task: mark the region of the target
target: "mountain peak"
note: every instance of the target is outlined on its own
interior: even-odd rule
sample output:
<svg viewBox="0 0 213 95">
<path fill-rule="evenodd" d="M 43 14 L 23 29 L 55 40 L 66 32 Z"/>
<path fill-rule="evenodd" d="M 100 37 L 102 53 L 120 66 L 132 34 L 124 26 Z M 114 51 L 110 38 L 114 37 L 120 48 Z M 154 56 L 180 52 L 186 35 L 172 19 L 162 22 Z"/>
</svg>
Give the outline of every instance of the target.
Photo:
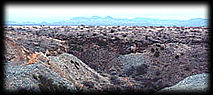
<svg viewBox="0 0 213 95">
<path fill-rule="evenodd" d="M 98 19 L 102 17 L 97 16 L 93 16 L 90 18 L 93 18 Z"/>
<path fill-rule="evenodd" d="M 77 25 L 81 24 L 90 25 L 125 25 L 129 26 L 138 25 L 151 26 L 149 25 L 157 26 L 161 25 L 162 26 L 170 26 L 174 24 L 174 25 L 179 26 L 207 26 L 207 23 L 208 19 L 202 18 L 195 18 L 187 20 L 168 19 L 158 19 L 142 17 L 137 17 L 129 19 L 125 18 L 114 18 L 110 16 L 101 17 L 97 16 L 93 16 L 89 17 L 74 17 L 69 20 L 65 21 L 67 20 L 55 22 L 52 21 L 52 22 L 45 21 L 47 22 L 15 22 L 7 21 L 6 24 L 11 25 L 19 24 L 23 25 L 28 24 L 37 24 L 54 25 Z"/>
<path fill-rule="evenodd" d="M 189 19 L 192 20 L 208 20 L 204 18 L 191 18 L 193 19 Z"/>
<path fill-rule="evenodd" d="M 114 19 L 110 16 L 106 16 L 105 18 L 110 19 Z"/>
</svg>

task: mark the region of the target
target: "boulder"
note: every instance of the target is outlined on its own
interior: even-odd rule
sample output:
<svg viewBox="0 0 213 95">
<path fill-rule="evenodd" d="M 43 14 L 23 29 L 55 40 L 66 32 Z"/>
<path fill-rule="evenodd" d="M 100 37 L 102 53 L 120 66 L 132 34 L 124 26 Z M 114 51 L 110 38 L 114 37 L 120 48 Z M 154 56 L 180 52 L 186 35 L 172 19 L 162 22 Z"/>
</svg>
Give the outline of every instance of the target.
<svg viewBox="0 0 213 95">
<path fill-rule="evenodd" d="M 190 76 L 181 81 L 175 85 L 173 86 L 164 88 L 158 92 L 169 92 L 173 93 L 180 92 L 207 92 L 208 90 L 208 80 L 209 74 L 205 73 L 201 74 L 199 74 Z"/>
</svg>

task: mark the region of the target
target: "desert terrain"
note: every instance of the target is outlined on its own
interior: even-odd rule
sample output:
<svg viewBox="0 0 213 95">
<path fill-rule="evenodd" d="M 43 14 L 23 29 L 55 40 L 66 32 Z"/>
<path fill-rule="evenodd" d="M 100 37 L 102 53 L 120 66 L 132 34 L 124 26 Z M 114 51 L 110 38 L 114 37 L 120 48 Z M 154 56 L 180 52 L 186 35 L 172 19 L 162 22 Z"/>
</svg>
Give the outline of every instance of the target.
<svg viewBox="0 0 213 95">
<path fill-rule="evenodd" d="M 83 92 L 102 92 L 104 93 L 118 91 L 121 93 L 130 92 L 141 92 L 154 93 L 159 91 L 164 88 L 173 86 L 188 77 L 194 75 L 209 73 L 209 42 L 209 27 L 179 27 L 175 26 L 171 27 L 161 26 L 87 26 L 83 25 L 75 26 L 42 26 L 4 26 L 4 44 L 5 50 L 4 54 L 5 58 L 4 63 L 4 77 L 4 88 L 8 91 L 18 91 L 23 90 L 35 92 L 53 92 L 60 91 Z"/>
</svg>

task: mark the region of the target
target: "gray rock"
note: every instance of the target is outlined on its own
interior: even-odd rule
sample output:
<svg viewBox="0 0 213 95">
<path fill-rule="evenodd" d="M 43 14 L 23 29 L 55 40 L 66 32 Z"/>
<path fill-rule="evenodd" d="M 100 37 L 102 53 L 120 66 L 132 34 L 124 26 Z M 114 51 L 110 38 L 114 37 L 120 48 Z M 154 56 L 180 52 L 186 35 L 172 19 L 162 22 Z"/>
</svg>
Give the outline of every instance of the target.
<svg viewBox="0 0 213 95">
<path fill-rule="evenodd" d="M 122 70 L 127 73 L 129 74 L 127 75 L 131 74 L 130 75 L 134 73 L 137 67 L 144 65 L 147 63 L 150 63 L 150 60 L 148 60 L 148 56 L 141 53 L 135 53 L 133 54 L 121 55 L 117 58 L 120 64 L 121 64 L 120 68 L 124 68 Z"/>
<path fill-rule="evenodd" d="M 181 81 L 177 84 L 173 86 L 169 87 L 167 87 L 159 91 L 160 92 L 207 92 L 208 90 L 208 80 L 209 74 L 205 73 L 201 74 L 199 74 L 190 76 Z"/>
<path fill-rule="evenodd" d="M 150 62 L 149 61 L 148 59 L 147 61 L 147 56 L 141 53 L 137 53 L 133 54 L 121 55 L 118 57 L 118 61 L 119 59 L 120 63 L 123 63 L 123 67 L 124 69 L 128 69 L 133 66 L 133 67 L 138 66 L 142 64 Z"/>
<path fill-rule="evenodd" d="M 55 72 L 47 67 L 45 65 L 41 64 L 41 60 L 40 62 L 38 61 L 37 63 L 29 65 L 22 65 L 24 64 L 15 65 L 11 63 L 5 63 L 5 81 L 4 85 L 6 90 L 9 91 L 19 91 L 20 89 L 31 90 L 36 92 L 40 92 L 41 90 L 56 91 L 57 89 L 56 90 L 53 86 L 57 87 L 65 87 L 66 90 L 75 91 L 76 88 L 75 88 L 73 83 L 71 83 L 65 79 L 63 78 Z M 45 84 L 46 88 L 50 88 L 48 86 L 52 86 L 52 88 L 48 89 L 45 89 Z"/>
</svg>

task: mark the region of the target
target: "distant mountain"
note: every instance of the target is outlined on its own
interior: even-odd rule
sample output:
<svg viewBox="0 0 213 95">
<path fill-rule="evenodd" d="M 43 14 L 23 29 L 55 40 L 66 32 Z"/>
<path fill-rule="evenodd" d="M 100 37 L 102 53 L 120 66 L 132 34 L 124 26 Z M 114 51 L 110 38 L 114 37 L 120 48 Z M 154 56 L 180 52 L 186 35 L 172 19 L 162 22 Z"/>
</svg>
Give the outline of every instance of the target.
<svg viewBox="0 0 213 95">
<path fill-rule="evenodd" d="M 102 17 L 97 16 L 93 16 L 91 17 L 74 17 L 68 20 L 64 20 L 56 22 L 51 22 L 45 21 L 36 23 L 34 22 L 24 22 L 21 23 L 19 22 L 10 21 L 5 23 L 8 25 L 18 25 L 16 24 L 25 25 L 60 25 L 95 25 L 113 26 L 115 26 L 119 25 L 120 26 L 137 26 L 135 25 L 142 26 L 192 26 L 196 27 L 201 26 L 208 26 L 208 19 L 198 18 L 196 18 L 188 20 L 182 20 L 164 19 L 154 19 L 150 18 L 138 17 L 130 19 L 128 19 L 114 18 L 110 16 Z"/>
<path fill-rule="evenodd" d="M 106 16 L 105 19 L 114 19 L 110 16 Z"/>
</svg>

